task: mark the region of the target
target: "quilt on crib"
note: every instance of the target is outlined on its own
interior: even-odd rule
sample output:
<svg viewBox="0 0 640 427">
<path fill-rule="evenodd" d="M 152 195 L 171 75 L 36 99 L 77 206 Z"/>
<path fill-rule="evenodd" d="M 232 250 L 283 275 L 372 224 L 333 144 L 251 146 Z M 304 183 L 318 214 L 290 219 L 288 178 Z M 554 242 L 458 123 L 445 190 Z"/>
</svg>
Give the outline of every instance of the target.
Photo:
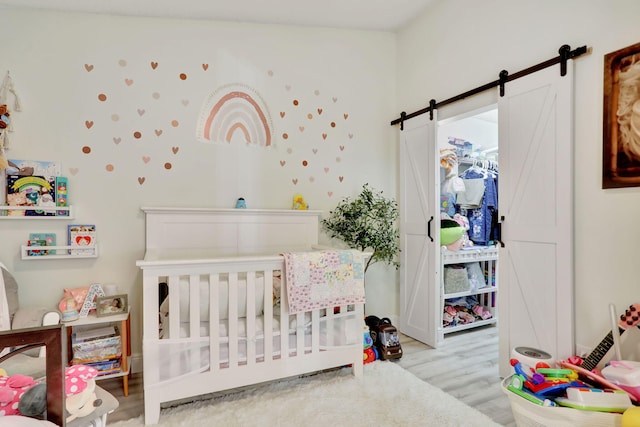
<svg viewBox="0 0 640 427">
<path fill-rule="evenodd" d="M 364 264 L 365 258 L 362 252 L 351 250 L 324 250 L 322 251 L 282 253 L 285 259 L 285 268 L 289 313 L 294 314 L 324 308 L 328 308 L 340 305 L 365 303 L 364 276 Z"/>
</svg>

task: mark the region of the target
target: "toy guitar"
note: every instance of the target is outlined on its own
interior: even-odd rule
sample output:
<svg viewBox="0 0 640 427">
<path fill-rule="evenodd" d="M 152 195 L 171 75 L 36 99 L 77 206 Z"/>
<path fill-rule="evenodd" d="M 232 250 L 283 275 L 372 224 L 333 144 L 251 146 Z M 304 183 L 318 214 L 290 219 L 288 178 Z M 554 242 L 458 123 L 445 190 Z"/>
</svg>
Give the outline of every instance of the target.
<svg viewBox="0 0 640 427">
<path fill-rule="evenodd" d="M 598 345 L 587 357 L 581 364 L 580 367 L 588 371 L 592 371 L 604 357 L 608 351 L 614 346 L 613 331 L 610 331 Z M 618 324 L 621 334 L 626 330 L 631 328 L 640 324 L 640 304 L 632 304 L 620 317 Z"/>
<path fill-rule="evenodd" d="M 622 390 L 621 388 L 605 379 L 599 372 L 595 372 L 594 368 L 598 364 L 613 345 L 613 332 L 609 332 L 608 334 L 583 362 L 579 366 L 567 361 L 562 360 L 558 362 L 561 367 L 575 370 L 580 376 L 598 384 L 606 389 Z M 621 333 L 630 328 L 636 326 L 640 323 L 640 304 L 632 304 L 620 318 L 618 325 L 621 330 Z M 630 394 L 630 398 L 635 402 L 639 400 Z"/>
</svg>

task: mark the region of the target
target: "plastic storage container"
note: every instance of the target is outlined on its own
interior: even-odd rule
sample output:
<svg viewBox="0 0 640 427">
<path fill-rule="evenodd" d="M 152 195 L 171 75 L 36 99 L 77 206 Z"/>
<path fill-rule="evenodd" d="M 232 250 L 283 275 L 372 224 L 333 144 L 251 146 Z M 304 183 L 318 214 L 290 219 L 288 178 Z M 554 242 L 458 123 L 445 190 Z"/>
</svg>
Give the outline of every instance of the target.
<svg viewBox="0 0 640 427">
<path fill-rule="evenodd" d="M 611 361 L 609 365 L 602 369 L 602 374 L 606 379 L 640 400 L 640 362 L 634 361 Z"/>
</svg>

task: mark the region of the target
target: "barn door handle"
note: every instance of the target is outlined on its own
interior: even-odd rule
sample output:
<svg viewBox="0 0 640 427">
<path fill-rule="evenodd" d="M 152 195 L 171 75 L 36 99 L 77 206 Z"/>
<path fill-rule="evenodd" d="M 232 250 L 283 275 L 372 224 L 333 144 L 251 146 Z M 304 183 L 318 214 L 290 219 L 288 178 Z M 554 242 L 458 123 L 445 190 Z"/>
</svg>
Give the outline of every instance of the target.
<svg viewBox="0 0 640 427">
<path fill-rule="evenodd" d="M 496 239 L 499 243 L 501 247 L 505 247 L 505 245 L 502 240 L 502 223 L 505 219 L 505 217 L 501 215 L 500 220 L 496 225 L 497 225 L 497 234 Z"/>
<path fill-rule="evenodd" d="M 427 234 L 431 241 L 432 242 L 434 241 L 433 237 L 431 235 L 431 224 L 434 218 L 432 215 L 430 219 L 428 222 L 428 227 Z"/>
</svg>

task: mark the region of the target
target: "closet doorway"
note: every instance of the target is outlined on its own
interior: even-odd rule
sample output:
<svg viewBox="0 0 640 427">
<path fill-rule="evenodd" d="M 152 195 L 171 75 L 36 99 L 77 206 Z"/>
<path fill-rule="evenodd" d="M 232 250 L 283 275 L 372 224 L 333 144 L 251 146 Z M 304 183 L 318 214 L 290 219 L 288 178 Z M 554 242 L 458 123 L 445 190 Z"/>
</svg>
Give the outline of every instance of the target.
<svg viewBox="0 0 640 427">
<path fill-rule="evenodd" d="M 489 91 L 498 107 L 499 172 L 499 214 L 502 242 L 499 246 L 498 298 L 500 375 L 507 376 L 510 370 L 509 357 L 512 348 L 522 346 L 537 348 L 548 352 L 558 358 L 566 358 L 574 354 L 573 285 L 573 62 L 568 62 L 566 75 L 562 75 L 556 67 L 550 67 L 508 82 L 503 97 Z M 460 103 L 449 105 L 440 112 L 436 109 L 432 118 L 424 114 L 405 120 L 400 135 L 400 185 L 399 189 L 401 258 L 400 277 L 400 332 L 437 348 L 441 305 L 440 292 L 440 226 L 439 222 L 440 202 L 438 191 L 440 181 L 436 127 L 439 120 L 452 118 L 481 104 L 466 99 Z"/>
</svg>

